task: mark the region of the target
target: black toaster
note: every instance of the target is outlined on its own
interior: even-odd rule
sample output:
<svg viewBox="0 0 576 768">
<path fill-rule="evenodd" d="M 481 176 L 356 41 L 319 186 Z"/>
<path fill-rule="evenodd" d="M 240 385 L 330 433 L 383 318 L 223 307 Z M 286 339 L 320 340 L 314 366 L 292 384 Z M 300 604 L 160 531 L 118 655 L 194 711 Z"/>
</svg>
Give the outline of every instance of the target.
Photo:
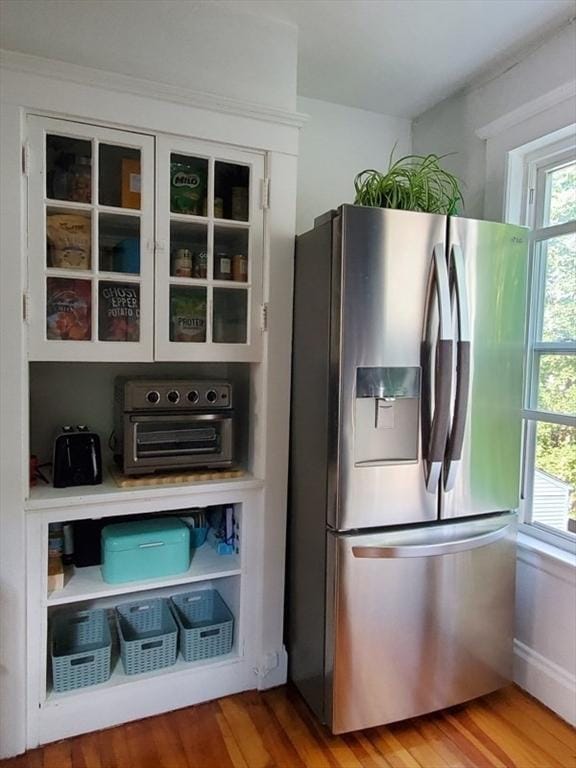
<svg viewBox="0 0 576 768">
<path fill-rule="evenodd" d="M 82 425 L 77 427 L 64 426 L 54 439 L 53 460 L 53 486 L 60 488 L 72 486 L 101 484 L 102 480 L 102 466 L 100 440 L 97 434 L 90 431 L 87 426 Z"/>
</svg>

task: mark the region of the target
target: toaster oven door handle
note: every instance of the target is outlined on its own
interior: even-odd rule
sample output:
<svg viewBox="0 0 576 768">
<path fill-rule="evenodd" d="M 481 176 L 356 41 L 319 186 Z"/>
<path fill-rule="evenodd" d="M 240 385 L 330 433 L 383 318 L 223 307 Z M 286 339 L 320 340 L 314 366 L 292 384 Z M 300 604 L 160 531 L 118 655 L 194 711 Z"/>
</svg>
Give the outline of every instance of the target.
<svg viewBox="0 0 576 768">
<path fill-rule="evenodd" d="M 230 411 L 225 414 L 190 414 L 170 415 L 156 414 L 155 416 L 135 415 L 130 416 L 130 421 L 134 423 L 147 423 L 170 422 L 186 422 L 209 421 L 220 421 L 232 419 Z"/>
<path fill-rule="evenodd" d="M 139 545 L 139 548 L 148 548 L 164 546 L 165 542 L 161 541 L 157 541 L 159 542 L 153 542 L 143 543 Z"/>
</svg>

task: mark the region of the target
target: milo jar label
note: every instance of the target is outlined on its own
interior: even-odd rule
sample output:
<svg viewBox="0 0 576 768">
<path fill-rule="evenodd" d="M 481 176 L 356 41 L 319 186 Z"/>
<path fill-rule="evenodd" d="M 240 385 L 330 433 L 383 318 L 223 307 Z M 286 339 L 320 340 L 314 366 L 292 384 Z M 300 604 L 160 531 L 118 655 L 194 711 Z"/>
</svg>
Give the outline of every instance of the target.
<svg viewBox="0 0 576 768">
<path fill-rule="evenodd" d="M 171 211 L 177 213 L 199 215 L 205 215 L 205 211 L 207 180 L 207 162 L 201 159 L 180 157 L 171 162 L 170 177 L 170 197 Z"/>
</svg>

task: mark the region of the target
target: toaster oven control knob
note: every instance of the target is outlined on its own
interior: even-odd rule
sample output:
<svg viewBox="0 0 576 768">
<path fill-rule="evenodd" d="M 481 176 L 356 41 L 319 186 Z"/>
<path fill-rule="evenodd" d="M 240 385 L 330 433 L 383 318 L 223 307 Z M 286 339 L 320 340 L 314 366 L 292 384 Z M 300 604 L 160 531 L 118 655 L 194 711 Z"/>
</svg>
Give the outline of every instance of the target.
<svg viewBox="0 0 576 768">
<path fill-rule="evenodd" d="M 180 398 L 179 392 L 175 390 L 170 390 L 167 395 L 167 398 L 170 403 L 174 404 L 178 403 L 178 402 Z"/>
<path fill-rule="evenodd" d="M 190 402 L 194 404 L 198 402 L 199 398 L 199 394 L 197 390 L 190 390 L 192 391 L 188 392 L 187 398 Z"/>
<path fill-rule="evenodd" d="M 217 392 L 214 390 L 208 390 L 206 394 L 206 400 L 210 403 L 215 403 L 218 397 Z"/>
<path fill-rule="evenodd" d="M 160 399 L 160 394 L 156 391 L 151 391 L 146 394 L 146 399 L 149 403 L 154 404 L 158 403 Z"/>
</svg>

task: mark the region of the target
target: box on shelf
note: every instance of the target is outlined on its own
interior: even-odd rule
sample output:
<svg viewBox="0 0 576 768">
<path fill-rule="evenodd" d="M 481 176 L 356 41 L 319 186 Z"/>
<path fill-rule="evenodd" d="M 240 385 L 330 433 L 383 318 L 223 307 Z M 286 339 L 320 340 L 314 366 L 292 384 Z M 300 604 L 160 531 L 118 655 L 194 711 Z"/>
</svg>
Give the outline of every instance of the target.
<svg viewBox="0 0 576 768">
<path fill-rule="evenodd" d="M 122 158 L 122 177 L 121 204 L 123 208 L 139 209 L 141 205 L 141 168 L 140 159 Z"/>
<path fill-rule="evenodd" d="M 63 589 L 69 580 L 73 572 L 73 568 L 64 564 L 60 555 L 49 555 L 48 560 L 48 573 L 47 590 L 48 594 Z"/>
<path fill-rule="evenodd" d="M 64 588 L 64 569 L 61 556 L 59 555 L 51 555 L 48 559 L 48 593 Z"/>
<path fill-rule="evenodd" d="M 117 606 L 115 610 L 116 624 L 120 643 L 122 664 L 127 675 L 149 672 L 173 665 L 176 661 L 178 629 L 167 600 L 162 598 L 152 598 L 147 600 L 135 601 Z"/>
<path fill-rule="evenodd" d="M 106 610 L 96 609 L 56 615 L 51 622 L 50 652 L 52 663 L 53 688 L 57 692 L 64 692 L 105 682 L 110 677 L 111 635 Z"/>
<path fill-rule="evenodd" d="M 179 519 L 168 517 L 142 520 L 105 526 L 102 530 L 101 538 L 102 554 L 102 573 L 104 581 L 108 583 L 119 583 L 172 576 L 187 571 L 190 565 L 190 536 L 188 527 Z"/>
</svg>

